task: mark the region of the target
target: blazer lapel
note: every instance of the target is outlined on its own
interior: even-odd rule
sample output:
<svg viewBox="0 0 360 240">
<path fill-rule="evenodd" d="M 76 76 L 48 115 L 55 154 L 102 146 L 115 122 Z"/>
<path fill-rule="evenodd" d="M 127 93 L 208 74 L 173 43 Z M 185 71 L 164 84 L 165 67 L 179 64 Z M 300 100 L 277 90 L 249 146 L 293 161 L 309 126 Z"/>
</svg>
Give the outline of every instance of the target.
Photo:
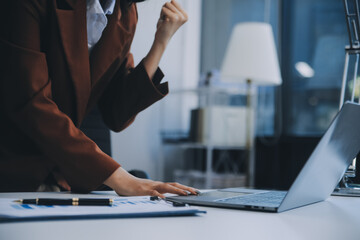
<svg viewBox="0 0 360 240">
<path fill-rule="evenodd" d="M 122 14 L 119 1 L 117 1 L 115 7 L 113 14 L 109 18 L 108 25 L 104 30 L 99 42 L 94 47 L 90 56 L 90 61 L 91 81 L 94 86 L 98 81 L 110 67 L 118 57 L 122 62 L 126 56 L 126 55 L 129 50 L 135 31 L 137 20 L 136 8 L 134 5 L 124 17 Z"/>
<path fill-rule="evenodd" d="M 68 4 L 69 9 L 56 9 L 56 13 L 62 42 L 65 55 L 68 65 L 75 90 L 77 105 L 77 124 L 81 123 L 84 117 L 91 89 L 89 58 L 87 43 L 86 12 L 86 0 L 62 0 Z M 55 3 L 60 1 L 54 0 Z"/>
</svg>

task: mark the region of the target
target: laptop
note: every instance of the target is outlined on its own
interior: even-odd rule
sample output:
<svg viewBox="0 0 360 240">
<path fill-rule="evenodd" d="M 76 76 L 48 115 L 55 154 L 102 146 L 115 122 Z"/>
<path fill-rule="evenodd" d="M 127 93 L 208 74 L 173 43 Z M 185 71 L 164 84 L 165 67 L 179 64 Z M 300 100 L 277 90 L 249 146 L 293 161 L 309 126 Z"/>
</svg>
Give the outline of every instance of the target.
<svg viewBox="0 0 360 240">
<path fill-rule="evenodd" d="M 279 191 L 239 188 L 230 188 L 214 190 L 203 192 L 198 195 L 180 196 L 173 196 L 165 198 L 168 200 L 196 205 L 260 211 L 273 212 L 281 212 L 326 200 L 331 194 L 358 153 L 360 149 L 360 105 L 355 103 L 346 102 L 335 117 L 295 180 L 288 191 Z"/>
</svg>

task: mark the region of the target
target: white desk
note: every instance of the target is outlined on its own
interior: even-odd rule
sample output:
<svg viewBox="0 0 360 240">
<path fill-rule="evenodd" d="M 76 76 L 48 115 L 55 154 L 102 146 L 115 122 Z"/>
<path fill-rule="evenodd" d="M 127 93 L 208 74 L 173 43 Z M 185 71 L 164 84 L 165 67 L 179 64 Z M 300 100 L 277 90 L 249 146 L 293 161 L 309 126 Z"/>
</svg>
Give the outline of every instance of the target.
<svg viewBox="0 0 360 240">
<path fill-rule="evenodd" d="M 216 240 L 235 239 L 245 239 L 308 240 L 312 239 L 321 240 L 360 240 L 360 198 L 331 197 L 326 201 L 281 213 L 268 213 L 212 208 L 201 208 L 208 212 L 204 215 L 185 217 L 173 217 L 151 218 L 97 220 L 55 221 L 4 223 L 0 224 L 0 240 L 24 240 L 29 239 L 33 240 L 58 239 L 77 240 L 84 239 L 89 240 L 126 239 L 139 239 L 143 240 L 156 239 L 169 239 L 173 240 L 196 239 Z M 1 193 L 0 198 L 26 198 L 35 197 L 34 193 Z M 47 193 L 35 194 L 40 197 L 49 197 Z M 50 197 L 57 197 L 51 193 Z M 80 195 L 68 195 L 72 197 Z"/>
</svg>

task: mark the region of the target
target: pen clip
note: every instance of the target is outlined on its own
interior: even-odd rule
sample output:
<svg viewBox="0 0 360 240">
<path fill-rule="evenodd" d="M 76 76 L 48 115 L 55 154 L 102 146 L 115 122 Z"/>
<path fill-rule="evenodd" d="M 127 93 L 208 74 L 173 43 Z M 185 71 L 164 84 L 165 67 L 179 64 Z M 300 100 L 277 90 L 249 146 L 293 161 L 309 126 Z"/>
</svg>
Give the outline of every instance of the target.
<svg viewBox="0 0 360 240">
<path fill-rule="evenodd" d="M 151 196 L 150 199 L 152 201 L 157 201 L 155 200 L 159 201 L 162 200 L 166 202 L 167 203 L 172 204 L 173 207 L 182 207 L 189 206 L 185 203 L 176 201 L 172 200 L 171 200 L 160 198 L 157 196 Z"/>
</svg>

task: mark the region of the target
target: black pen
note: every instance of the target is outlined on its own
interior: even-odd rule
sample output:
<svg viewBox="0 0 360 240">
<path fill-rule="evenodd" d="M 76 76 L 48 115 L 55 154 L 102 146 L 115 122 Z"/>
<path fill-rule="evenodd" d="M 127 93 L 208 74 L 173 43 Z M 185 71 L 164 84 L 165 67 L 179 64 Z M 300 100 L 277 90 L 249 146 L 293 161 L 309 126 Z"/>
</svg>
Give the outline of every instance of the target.
<svg viewBox="0 0 360 240">
<path fill-rule="evenodd" d="M 52 205 L 62 205 L 83 206 L 111 206 L 113 203 L 113 199 L 88 198 L 73 198 L 69 199 L 55 198 L 37 198 L 35 199 L 23 199 L 13 201 L 22 204 L 26 204 L 45 205 L 49 206 Z"/>
</svg>

